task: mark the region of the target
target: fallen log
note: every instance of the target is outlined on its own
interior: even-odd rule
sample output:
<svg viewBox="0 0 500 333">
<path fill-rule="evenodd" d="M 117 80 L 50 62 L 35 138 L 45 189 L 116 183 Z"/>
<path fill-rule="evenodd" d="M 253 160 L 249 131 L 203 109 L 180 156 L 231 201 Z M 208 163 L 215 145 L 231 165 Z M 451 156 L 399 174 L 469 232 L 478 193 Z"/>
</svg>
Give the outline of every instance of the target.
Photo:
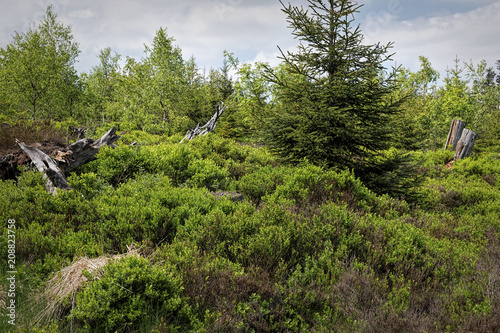
<svg viewBox="0 0 500 333">
<path fill-rule="evenodd" d="M 102 146 L 115 146 L 114 143 L 121 137 L 116 134 L 116 129 L 113 127 L 99 139 L 95 140 L 88 138 L 81 139 L 70 145 L 61 151 L 58 151 L 54 158 L 51 157 L 35 147 L 31 147 L 16 139 L 16 142 L 24 152 L 31 160 L 38 170 L 44 174 L 44 178 L 47 179 L 46 187 L 47 191 L 55 195 L 57 193 L 57 189 L 70 190 L 71 188 L 67 182 L 66 175 L 82 165 L 95 160 L 97 154 Z"/>
<path fill-rule="evenodd" d="M 85 164 L 94 160 L 97 154 L 102 146 L 110 146 L 115 147 L 114 143 L 122 136 L 117 136 L 115 127 L 113 127 L 99 139 L 95 141 L 89 138 L 85 138 L 77 141 L 66 148 L 65 152 L 61 152 L 64 156 L 62 161 L 59 163 L 65 174 L 68 173 Z"/>
<path fill-rule="evenodd" d="M 55 195 L 57 193 L 57 189 L 69 190 L 71 189 L 64 175 L 52 158 L 37 148 L 28 146 L 16 139 L 16 142 L 20 147 L 28 156 L 37 169 L 44 174 L 44 179 L 47 179 L 46 187 L 47 191 Z"/>
<path fill-rule="evenodd" d="M 185 136 L 180 142 L 181 144 L 185 139 L 190 140 L 191 140 L 198 136 L 206 135 L 207 133 L 212 132 L 215 128 L 219 119 L 222 114 L 227 108 L 227 105 L 226 107 L 222 101 L 217 107 L 216 112 L 212 117 L 205 125 L 200 127 L 198 123 L 194 129 L 188 130 Z"/>
</svg>

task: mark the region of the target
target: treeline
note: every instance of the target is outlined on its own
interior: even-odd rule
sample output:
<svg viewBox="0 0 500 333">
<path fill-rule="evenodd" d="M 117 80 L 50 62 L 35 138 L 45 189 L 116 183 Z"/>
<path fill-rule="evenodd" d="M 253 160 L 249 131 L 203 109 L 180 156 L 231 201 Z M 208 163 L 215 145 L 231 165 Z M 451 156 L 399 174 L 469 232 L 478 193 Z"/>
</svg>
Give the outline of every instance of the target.
<svg viewBox="0 0 500 333">
<path fill-rule="evenodd" d="M 171 134 L 183 131 L 209 118 L 218 102 L 224 101 L 231 106 L 219 129 L 222 135 L 251 140 L 262 140 L 264 124 L 287 101 L 276 80 L 270 79 L 270 69 L 275 77 L 297 77 L 293 70 L 294 63 L 283 61 L 282 65 L 271 69 L 266 63 L 241 64 L 230 53 L 225 53 L 222 68 L 205 71 L 198 67 L 194 57 L 184 60 L 181 51 L 165 28 L 158 29 L 151 45 L 145 47 L 143 59 L 137 60 L 126 56 L 124 66 L 120 66 L 121 57 L 108 47 L 98 54 L 98 63 L 87 73 L 77 73 L 75 67 L 80 51 L 69 27 L 58 21 L 56 13 L 49 7 L 40 23 L 34 24 L 24 33 L 15 33 L 11 43 L 0 50 L 0 120 L 9 123 L 25 120 L 52 120 L 94 126 L 118 122 L 121 129 L 137 129 L 156 134 Z M 393 146 L 408 149 L 441 147 L 450 119 L 460 118 L 486 142 L 498 137 L 500 61 L 496 65 L 497 72 L 483 61 L 477 65 L 470 63 L 461 64 L 457 59 L 454 69 L 448 70 L 442 86 L 438 73 L 425 57 L 421 57 L 421 70 L 414 72 L 400 66 L 395 72 L 395 79 L 386 82 L 394 85 L 384 99 L 398 101 L 400 112 L 391 117 Z M 387 77 L 391 74 L 379 68 L 376 74 Z M 230 75 L 231 71 L 236 73 L 234 80 Z"/>
<path fill-rule="evenodd" d="M 214 106 L 228 97 L 232 92 L 227 68 L 201 73 L 193 58 L 184 61 L 180 50 L 163 27 L 158 30 L 151 45 L 145 47 L 144 57 L 140 60 L 127 57 L 124 66 L 120 66 L 120 56 L 107 47 L 98 54 L 98 64 L 87 73 L 77 73 L 74 67 L 80 52 L 78 43 L 74 40 L 71 29 L 58 21 L 56 13 L 49 7 L 42 21 L 24 33 L 16 33 L 11 44 L 1 49 L 1 70 L 0 91 L 2 120 L 7 123 L 21 120 L 50 121 L 68 121 L 81 125 L 98 125 L 119 122 L 122 129 L 139 129 L 154 133 L 167 134 L 181 130 L 201 121 L 213 113 Z"/>
</svg>

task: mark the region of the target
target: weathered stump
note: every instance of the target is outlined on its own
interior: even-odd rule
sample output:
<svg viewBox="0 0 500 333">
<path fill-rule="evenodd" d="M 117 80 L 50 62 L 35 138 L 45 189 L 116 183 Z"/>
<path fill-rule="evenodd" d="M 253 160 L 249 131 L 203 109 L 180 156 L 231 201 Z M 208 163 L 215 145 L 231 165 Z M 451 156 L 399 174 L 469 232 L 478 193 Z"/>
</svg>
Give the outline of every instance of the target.
<svg viewBox="0 0 500 333">
<path fill-rule="evenodd" d="M 16 139 L 16 142 L 31 160 L 38 170 L 44 174 L 44 179 L 47 179 L 46 187 L 47 191 L 55 195 L 57 193 L 57 189 L 69 190 L 71 189 L 64 175 L 52 158 L 37 148 L 28 146 L 21 142 Z"/>
<path fill-rule="evenodd" d="M 465 122 L 455 119 L 452 122 L 448 136 L 445 146 L 445 149 L 451 148 L 451 150 L 456 150 L 453 160 L 446 164 L 446 168 L 451 169 L 453 166 L 454 162 L 460 159 L 466 158 L 470 156 L 472 152 L 477 136 L 477 134 L 471 130 L 465 128 L 466 124 Z"/>
<path fill-rule="evenodd" d="M 463 130 L 465 129 L 466 123 L 455 118 L 452 122 L 445 146 L 445 149 L 448 149 L 451 145 L 451 150 L 455 150 L 457 146 L 458 142 L 461 137 Z"/>
<path fill-rule="evenodd" d="M 470 156 L 475 143 L 476 137 L 477 139 L 477 134 L 471 130 L 467 129 L 464 129 L 461 136 L 456 148 L 456 152 L 454 158 L 456 160 L 466 158 Z"/>
<path fill-rule="evenodd" d="M 198 136 L 206 135 L 207 133 L 212 132 L 215 128 L 218 121 L 223 112 L 227 109 L 227 105 L 226 107 L 222 101 L 217 107 L 216 113 L 212 116 L 212 117 L 205 125 L 200 127 L 198 123 L 194 129 L 188 130 L 185 136 L 180 142 L 181 144 L 185 139 L 190 140 L 191 140 Z"/>
</svg>

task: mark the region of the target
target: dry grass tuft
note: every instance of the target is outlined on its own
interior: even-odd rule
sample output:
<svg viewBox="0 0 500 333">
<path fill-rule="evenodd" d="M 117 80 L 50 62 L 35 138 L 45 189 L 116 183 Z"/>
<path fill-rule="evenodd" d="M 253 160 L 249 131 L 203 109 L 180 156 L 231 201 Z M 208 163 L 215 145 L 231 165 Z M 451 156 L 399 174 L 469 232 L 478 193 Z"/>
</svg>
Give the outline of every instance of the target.
<svg viewBox="0 0 500 333">
<path fill-rule="evenodd" d="M 54 318 L 61 318 L 68 309 L 73 307 L 76 301 L 76 293 L 88 280 L 86 276 L 90 276 L 94 279 L 99 279 L 104 273 L 103 268 L 112 260 L 118 260 L 124 257 L 134 255 L 139 256 L 139 249 L 133 245 L 127 247 L 127 253 L 111 256 L 112 257 L 104 256 L 92 258 L 83 257 L 58 272 L 48 281 L 46 290 L 41 294 L 41 299 L 47 303 L 45 307 L 37 316 L 35 320 L 37 323 Z"/>
</svg>

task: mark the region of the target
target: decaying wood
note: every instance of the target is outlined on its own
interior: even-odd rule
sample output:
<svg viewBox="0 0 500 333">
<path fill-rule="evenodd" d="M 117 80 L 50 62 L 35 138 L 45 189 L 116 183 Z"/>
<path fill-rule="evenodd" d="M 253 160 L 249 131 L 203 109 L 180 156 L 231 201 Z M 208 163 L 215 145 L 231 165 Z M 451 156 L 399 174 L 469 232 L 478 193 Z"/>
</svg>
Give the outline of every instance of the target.
<svg viewBox="0 0 500 333">
<path fill-rule="evenodd" d="M 456 152 L 454 158 L 456 160 L 466 158 L 470 156 L 475 143 L 476 137 L 477 139 L 477 134 L 471 130 L 467 129 L 464 129 L 460 138 L 457 145 Z"/>
<path fill-rule="evenodd" d="M 117 136 L 115 127 L 113 127 L 99 139 L 94 141 L 93 139 L 85 138 L 77 141 L 66 148 L 65 152 L 66 154 L 64 160 L 59 163 L 65 174 L 73 171 L 77 168 L 95 159 L 96 154 L 97 154 L 102 146 L 114 146 L 114 144 L 121 136 Z"/>
<path fill-rule="evenodd" d="M 69 138 L 71 133 L 72 136 L 76 136 L 76 140 L 79 140 L 84 137 L 85 133 L 86 131 L 87 133 L 87 129 L 82 127 L 77 127 L 67 126 L 66 133 L 66 141 L 68 145 L 69 143 Z"/>
<path fill-rule="evenodd" d="M 451 150 L 456 150 L 453 160 L 446 164 L 446 169 L 452 169 L 453 165 L 457 160 L 469 157 L 471 155 L 477 136 L 477 134 L 471 130 L 465 128 L 466 124 L 465 122 L 455 119 L 452 122 L 448 136 L 445 146 L 445 149 L 451 148 Z"/>
<path fill-rule="evenodd" d="M 40 172 L 44 173 L 44 178 L 47 179 L 48 178 L 46 185 L 47 191 L 53 194 L 57 194 L 57 188 L 65 190 L 69 190 L 71 189 L 63 173 L 57 165 L 52 158 L 37 148 L 28 146 L 16 139 L 16 142 L 31 160 L 32 162 Z"/>
<path fill-rule="evenodd" d="M 48 178 L 46 186 L 48 191 L 53 194 L 57 194 L 57 189 L 70 190 L 71 188 L 66 179 L 66 175 L 81 166 L 95 159 L 97 154 L 102 146 L 114 146 L 114 143 L 121 137 L 116 134 L 116 129 L 113 127 L 99 139 L 95 140 L 88 138 L 81 139 L 70 145 L 62 151 L 58 151 L 53 158 L 43 152 L 35 147 L 31 147 L 17 140 L 16 141 L 21 148 L 29 157 L 38 170 L 44 174 L 44 178 Z"/>
<path fill-rule="evenodd" d="M 458 142 L 461 137 L 463 130 L 465 129 L 466 123 L 455 118 L 452 122 L 448 136 L 446 142 L 444 150 L 445 149 L 451 148 L 452 151 L 456 149 Z"/>
<path fill-rule="evenodd" d="M 226 110 L 227 106 L 226 107 L 222 101 L 217 107 L 216 113 L 212 116 L 212 117 L 205 125 L 200 127 L 199 124 L 193 129 L 187 131 L 186 136 L 179 142 L 182 143 L 185 139 L 190 140 L 191 140 L 198 136 L 206 135 L 207 133 L 212 132 L 215 128 L 220 117 L 225 110 Z"/>
</svg>

